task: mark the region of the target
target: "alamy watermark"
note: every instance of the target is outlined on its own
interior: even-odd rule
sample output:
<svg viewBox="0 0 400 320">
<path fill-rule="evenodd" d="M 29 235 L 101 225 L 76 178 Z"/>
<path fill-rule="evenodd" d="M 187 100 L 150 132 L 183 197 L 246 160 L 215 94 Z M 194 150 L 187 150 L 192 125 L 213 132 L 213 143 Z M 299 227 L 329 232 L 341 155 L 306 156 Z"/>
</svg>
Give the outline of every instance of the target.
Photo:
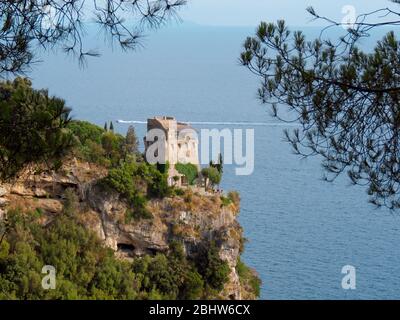
<svg viewBox="0 0 400 320">
<path fill-rule="evenodd" d="M 355 6 L 351 5 L 346 5 L 342 7 L 342 14 L 344 15 L 342 19 L 341 23 L 344 29 L 353 29 L 357 20 L 357 12 Z"/>
<path fill-rule="evenodd" d="M 356 269 L 354 266 L 350 265 L 346 265 L 342 267 L 341 273 L 345 275 L 342 279 L 341 285 L 343 290 L 355 290 L 356 288 Z"/>
<path fill-rule="evenodd" d="M 207 165 L 212 161 L 218 161 L 219 154 L 223 155 L 224 164 L 236 166 L 235 170 L 235 174 L 241 176 L 253 174 L 255 164 L 254 129 L 200 129 L 200 136 L 197 131 L 191 128 L 187 128 L 178 132 L 177 134 L 169 134 L 161 129 L 155 128 L 147 131 L 145 140 L 147 145 L 145 154 L 147 162 L 154 164 L 165 164 L 169 162 L 175 163 L 180 162 L 190 162 L 190 158 L 203 165 Z M 200 143 L 200 155 L 196 154 Z M 181 158 L 179 154 L 188 155 Z"/>
<path fill-rule="evenodd" d="M 41 274 L 46 274 L 42 279 L 41 285 L 44 290 L 48 290 L 52 289 L 52 290 L 56 289 L 56 269 L 54 266 L 50 265 L 44 265 L 41 271 L 43 273 Z"/>
</svg>

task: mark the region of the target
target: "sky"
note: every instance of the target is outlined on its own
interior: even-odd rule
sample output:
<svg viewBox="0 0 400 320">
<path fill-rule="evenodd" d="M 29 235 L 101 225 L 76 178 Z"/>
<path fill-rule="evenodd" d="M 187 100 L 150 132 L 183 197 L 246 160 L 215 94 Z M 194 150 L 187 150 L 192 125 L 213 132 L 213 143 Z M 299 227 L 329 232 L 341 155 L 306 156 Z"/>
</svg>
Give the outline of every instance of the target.
<svg viewBox="0 0 400 320">
<path fill-rule="evenodd" d="M 188 4 L 185 8 L 181 10 L 180 15 L 185 21 L 203 25 L 234 26 L 256 26 L 261 21 L 275 21 L 279 19 L 285 19 L 289 25 L 296 26 L 320 26 L 322 22 L 311 22 L 310 16 L 305 9 L 309 6 L 313 6 L 319 13 L 341 21 L 346 14 L 341 11 L 349 10 L 347 6 L 353 6 L 357 14 L 368 12 L 384 7 L 391 7 L 399 9 L 400 6 L 392 3 L 388 0 L 336 0 L 332 1 L 326 0 L 188 0 Z"/>
</svg>

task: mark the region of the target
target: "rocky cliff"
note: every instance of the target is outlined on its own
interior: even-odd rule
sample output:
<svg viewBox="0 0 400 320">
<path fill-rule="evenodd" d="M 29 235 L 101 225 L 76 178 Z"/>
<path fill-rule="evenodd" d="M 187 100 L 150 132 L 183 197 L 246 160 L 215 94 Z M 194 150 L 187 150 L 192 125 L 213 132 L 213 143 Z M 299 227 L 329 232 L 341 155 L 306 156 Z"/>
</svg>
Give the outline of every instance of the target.
<svg viewBox="0 0 400 320">
<path fill-rule="evenodd" d="M 99 181 L 107 175 L 107 170 L 99 166 L 83 162 L 74 159 L 66 162 L 58 172 L 44 170 L 40 172 L 27 171 L 16 182 L 0 185 L 0 218 L 4 216 L 7 210 L 11 208 L 20 208 L 26 210 L 40 210 L 44 213 L 43 220 L 44 224 L 55 215 L 62 213 L 66 190 L 71 189 L 79 197 L 79 217 L 86 226 L 96 232 L 106 245 L 114 250 L 116 256 L 122 259 L 131 259 L 138 256 L 151 255 L 168 251 L 170 241 L 177 240 L 182 243 L 187 257 L 196 258 L 201 248 L 207 243 L 213 240 L 218 245 L 220 258 L 228 263 L 230 270 L 229 280 L 218 297 L 226 299 L 248 299 L 255 298 L 255 294 L 249 285 L 239 278 L 238 263 L 243 245 L 242 229 L 236 219 L 239 211 L 239 203 L 223 203 L 219 195 L 187 190 L 179 196 L 168 197 L 161 200 L 155 198 L 149 202 L 148 208 L 152 215 L 153 219 L 144 219 L 127 222 L 125 218 L 129 206 L 123 197 L 115 191 L 103 187 Z"/>
</svg>

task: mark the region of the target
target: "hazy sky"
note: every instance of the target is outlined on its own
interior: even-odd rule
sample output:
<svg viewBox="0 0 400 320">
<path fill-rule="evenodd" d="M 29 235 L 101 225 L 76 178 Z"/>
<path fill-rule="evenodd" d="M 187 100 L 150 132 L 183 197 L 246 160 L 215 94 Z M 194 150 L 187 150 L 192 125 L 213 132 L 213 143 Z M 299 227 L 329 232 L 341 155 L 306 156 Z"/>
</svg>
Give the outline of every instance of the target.
<svg viewBox="0 0 400 320">
<path fill-rule="evenodd" d="M 383 7 L 393 6 L 399 9 L 399 5 L 392 4 L 389 0 L 289 0 L 188 0 L 188 4 L 186 8 L 181 11 L 181 16 L 184 20 L 204 25 L 252 26 L 257 25 L 261 20 L 266 21 L 273 21 L 284 18 L 291 25 L 301 26 L 310 25 L 319 25 L 315 22 L 310 23 L 310 16 L 305 10 L 308 6 L 312 6 L 320 13 L 339 20 L 343 18 L 342 8 L 348 5 L 352 5 L 356 10 L 357 14 L 368 12 Z"/>
</svg>

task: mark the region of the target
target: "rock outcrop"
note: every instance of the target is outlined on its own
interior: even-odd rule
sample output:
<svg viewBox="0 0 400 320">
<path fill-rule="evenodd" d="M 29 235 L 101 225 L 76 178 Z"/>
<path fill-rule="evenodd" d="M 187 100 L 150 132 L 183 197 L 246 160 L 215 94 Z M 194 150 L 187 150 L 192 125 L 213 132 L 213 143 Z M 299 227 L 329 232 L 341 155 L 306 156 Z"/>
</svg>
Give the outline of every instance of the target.
<svg viewBox="0 0 400 320">
<path fill-rule="evenodd" d="M 222 203 L 219 195 L 203 195 L 187 190 L 183 196 L 176 196 L 159 200 L 151 200 L 148 205 L 149 210 L 152 214 L 153 219 L 143 219 L 126 223 L 126 213 L 129 207 L 124 198 L 116 192 L 103 187 L 99 182 L 107 173 L 105 169 L 97 166 L 75 160 L 70 160 L 57 172 L 44 171 L 36 174 L 31 172 L 26 174 L 13 183 L 0 185 L 0 219 L 8 209 L 20 207 L 25 210 L 40 210 L 45 213 L 46 219 L 51 219 L 52 215 L 59 214 L 63 211 L 64 196 L 66 189 L 72 189 L 79 196 L 80 218 L 85 225 L 95 231 L 108 247 L 112 248 L 118 257 L 127 259 L 148 254 L 153 255 L 159 252 L 166 252 L 169 248 L 169 243 L 173 240 L 178 240 L 183 243 L 186 254 L 190 257 L 195 257 L 198 252 L 198 248 L 211 240 L 215 241 L 220 249 L 220 258 L 227 262 L 231 270 L 229 280 L 220 296 L 227 299 L 255 298 L 241 284 L 237 270 L 237 264 L 243 244 L 242 230 L 237 220 L 238 204 L 231 203 L 227 205 Z"/>
</svg>

